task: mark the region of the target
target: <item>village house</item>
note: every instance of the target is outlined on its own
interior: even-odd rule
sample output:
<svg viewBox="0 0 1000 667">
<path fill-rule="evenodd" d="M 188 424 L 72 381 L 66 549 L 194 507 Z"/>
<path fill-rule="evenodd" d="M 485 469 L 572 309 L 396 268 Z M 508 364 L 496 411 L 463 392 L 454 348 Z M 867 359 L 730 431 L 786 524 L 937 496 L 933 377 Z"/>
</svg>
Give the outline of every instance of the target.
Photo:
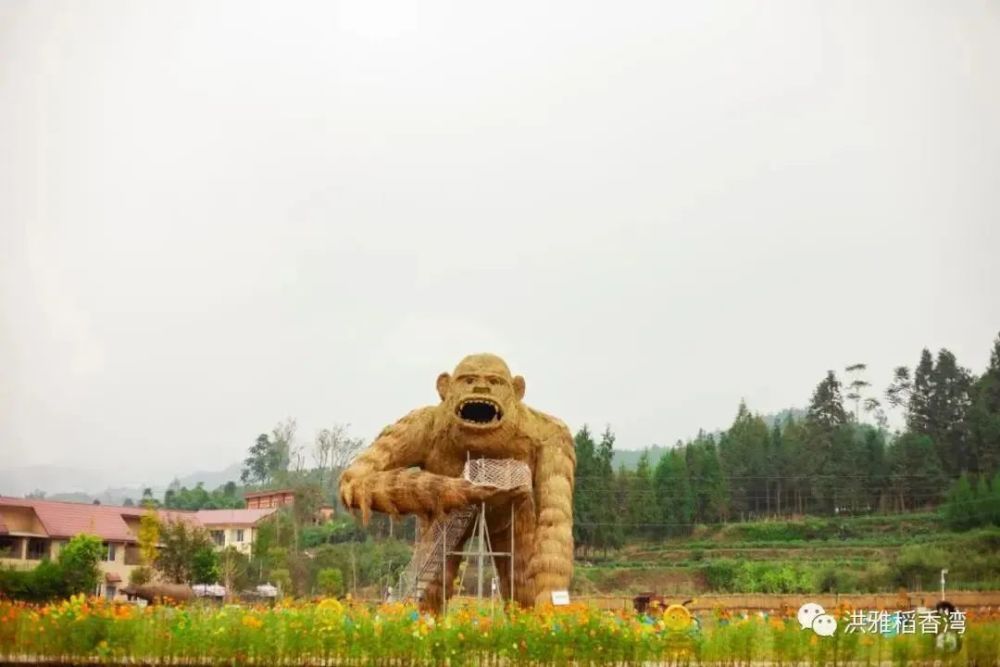
<svg viewBox="0 0 1000 667">
<path fill-rule="evenodd" d="M 143 508 L 15 498 L 0 496 L 0 566 L 29 569 L 45 559 L 57 559 L 60 550 L 73 536 L 83 533 L 95 535 L 103 541 L 105 550 L 100 565 L 101 578 L 97 594 L 113 599 L 121 587 L 128 583 L 130 573 L 140 565 L 138 537 Z M 231 546 L 250 556 L 260 522 L 275 511 L 273 507 L 252 509 L 183 511 L 157 510 L 160 521 L 183 521 L 205 528 L 219 549 Z"/>
</svg>

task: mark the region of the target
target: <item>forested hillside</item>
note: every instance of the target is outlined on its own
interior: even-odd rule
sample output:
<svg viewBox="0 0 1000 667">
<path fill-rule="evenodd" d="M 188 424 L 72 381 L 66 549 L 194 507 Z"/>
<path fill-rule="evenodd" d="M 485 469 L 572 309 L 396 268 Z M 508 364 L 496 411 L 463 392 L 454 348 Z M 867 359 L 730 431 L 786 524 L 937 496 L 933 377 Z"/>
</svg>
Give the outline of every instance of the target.
<svg viewBox="0 0 1000 667">
<path fill-rule="evenodd" d="M 631 540 L 654 540 L 690 534 L 697 525 L 711 526 L 744 520 L 805 515 L 835 516 L 912 511 L 937 507 L 946 501 L 945 514 L 951 527 L 966 528 L 1000 522 L 1000 337 L 996 338 L 988 367 L 980 377 L 961 366 L 950 351 L 942 348 L 935 356 L 924 348 L 915 367 L 897 367 L 891 384 L 879 394 L 864 377 L 864 364 L 851 365 L 841 376 L 831 370 L 817 385 L 804 416 L 788 414 L 770 424 L 741 402 L 731 427 L 719 434 L 703 434 L 667 450 L 643 452 L 633 468 L 613 465 L 615 437 L 610 427 L 597 437 L 586 425 L 576 433 L 577 475 L 574 503 L 576 544 L 581 553 L 617 548 Z M 896 432 L 888 431 L 885 410 L 896 409 L 905 415 L 905 428 Z"/>
</svg>

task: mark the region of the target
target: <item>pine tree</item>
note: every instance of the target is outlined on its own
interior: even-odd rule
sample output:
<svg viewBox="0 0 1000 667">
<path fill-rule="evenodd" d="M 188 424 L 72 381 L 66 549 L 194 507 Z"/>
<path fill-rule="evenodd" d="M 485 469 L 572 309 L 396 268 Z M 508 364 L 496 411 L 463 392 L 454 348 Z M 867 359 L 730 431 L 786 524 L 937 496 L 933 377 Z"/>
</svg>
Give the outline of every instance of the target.
<svg viewBox="0 0 1000 667">
<path fill-rule="evenodd" d="M 656 524 L 658 520 L 657 503 L 653 484 L 652 469 L 648 450 L 644 450 L 640 456 L 636 469 L 631 476 L 630 503 L 628 517 L 633 529 L 633 534 L 647 538 L 652 537 L 656 534 Z"/>
<path fill-rule="evenodd" d="M 735 513 L 745 514 L 759 511 L 765 507 L 765 497 L 761 490 L 766 484 L 766 479 L 763 473 L 766 459 L 770 435 L 766 424 L 759 416 L 751 414 L 745 403 L 741 401 L 733 424 L 720 440 L 719 451 L 720 460 L 730 488 L 731 509 Z"/>
<path fill-rule="evenodd" d="M 625 464 L 620 464 L 615 476 L 614 487 L 614 502 L 613 511 L 620 536 L 620 545 L 628 538 L 635 536 L 634 526 L 625 522 L 624 518 L 629 516 L 634 502 L 633 495 L 633 472 L 626 469 Z"/>
<path fill-rule="evenodd" d="M 596 445 L 587 425 L 583 425 L 574 438 L 576 461 L 575 477 L 576 481 L 573 498 L 574 521 L 573 526 L 574 538 L 576 547 L 586 552 L 594 546 L 597 516 L 596 509 L 596 491 L 599 487 L 597 464 L 595 456 Z"/>
<path fill-rule="evenodd" d="M 932 440 L 926 435 L 908 432 L 896 439 L 888 450 L 889 478 L 893 493 L 893 506 L 901 512 L 920 508 L 938 501 L 946 489 L 947 480 L 940 463 Z"/>
<path fill-rule="evenodd" d="M 665 452 L 658 462 L 654 474 L 654 480 L 661 519 L 664 525 L 662 534 L 666 537 L 686 534 L 690 531 L 694 505 L 683 450 L 675 448 Z"/>
<path fill-rule="evenodd" d="M 789 415 L 782 430 L 782 440 L 786 465 L 784 470 L 786 477 L 785 482 L 788 487 L 788 496 L 787 505 L 790 512 L 794 514 L 801 514 L 805 513 L 811 492 L 809 472 L 810 468 L 810 458 L 806 442 L 806 426 L 804 421 L 796 421 Z"/>
<path fill-rule="evenodd" d="M 929 419 L 929 433 L 934 441 L 939 458 L 946 473 L 951 477 L 970 469 L 970 458 L 968 450 L 968 430 L 966 418 L 970 402 L 969 393 L 972 383 L 972 377 L 968 370 L 959 366 L 954 355 L 946 349 L 941 349 L 931 375 L 931 391 L 928 409 Z"/>
<path fill-rule="evenodd" d="M 921 353 L 921 358 L 914 372 L 912 386 L 907 404 L 907 427 L 910 432 L 932 436 L 932 424 L 933 420 L 931 410 L 933 390 L 933 359 L 929 350 L 925 347 Z"/>
<path fill-rule="evenodd" d="M 1000 471 L 1000 334 L 994 342 L 989 365 L 986 371 L 974 384 L 970 390 L 970 405 L 967 418 L 969 428 L 970 452 L 970 467 L 984 475 L 991 476 Z"/>
<path fill-rule="evenodd" d="M 1000 472 L 997 472 L 992 479 L 990 485 L 990 494 L 989 498 L 990 516 L 991 523 L 996 526 L 1000 526 Z"/>
<path fill-rule="evenodd" d="M 837 506 L 842 474 L 845 472 L 845 462 L 837 448 L 837 442 L 843 444 L 849 440 L 840 429 L 849 421 L 844 409 L 840 389 L 840 384 L 833 371 L 828 371 L 827 375 L 816 387 L 806 416 L 806 439 L 805 448 L 809 462 L 808 470 L 811 493 L 822 511 L 833 511 Z"/>
<path fill-rule="evenodd" d="M 615 510 L 615 478 L 612 465 L 615 436 L 608 425 L 602 435 L 596 451 L 597 473 L 601 491 L 598 495 L 596 508 L 597 524 L 595 532 L 595 546 L 602 549 L 606 553 L 609 548 L 619 548 L 623 543 L 624 539 L 621 521 Z"/>
<path fill-rule="evenodd" d="M 987 526 L 992 523 L 993 511 L 990 484 L 985 476 L 980 476 L 977 481 L 975 488 L 975 496 L 974 505 L 969 508 L 970 512 L 975 518 L 975 525 L 980 526 Z"/>
<path fill-rule="evenodd" d="M 952 486 L 942 510 L 945 523 L 953 530 L 966 530 L 974 526 L 976 522 L 975 512 L 971 509 L 975 506 L 976 495 L 966 475 L 963 474 Z"/>
<path fill-rule="evenodd" d="M 700 431 L 697 438 L 685 447 L 685 457 L 689 472 L 691 491 L 694 503 L 693 521 L 703 523 L 712 523 L 724 520 L 728 514 L 728 488 L 722 472 L 714 439 Z"/>
<path fill-rule="evenodd" d="M 814 392 L 807 414 L 807 422 L 810 426 L 830 431 L 848 421 L 847 413 L 844 408 L 841 393 L 841 386 L 833 371 L 828 371 L 827 375 L 819 384 Z"/>
<path fill-rule="evenodd" d="M 886 453 L 885 433 L 884 429 L 867 427 L 863 429 L 863 458 L 858 470 L 866 474 L 867 480 L 865 489 L 866 509 L 872 510 L 883 508 L 886 500 L 885 494 L 888 484 L 888 465 Z"/>
</svg>

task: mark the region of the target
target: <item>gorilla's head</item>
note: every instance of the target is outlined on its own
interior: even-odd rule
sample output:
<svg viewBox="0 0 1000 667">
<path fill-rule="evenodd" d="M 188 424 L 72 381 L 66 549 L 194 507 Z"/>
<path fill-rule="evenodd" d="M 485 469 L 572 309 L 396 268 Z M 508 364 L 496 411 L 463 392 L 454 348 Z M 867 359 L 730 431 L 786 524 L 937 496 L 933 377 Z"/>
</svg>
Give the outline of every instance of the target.
<svg viewBox="0 0 1000 667">
<path fill-rule="evenodd" d="M 512 376 L 506 363 L 498 356 L 491 354 L 476 354 L 465 357 L 454 370 L 454 374 L 442 373 L 437 380 L 437 389 L 442 401 L 442 405 L 462 430 L 474 433 L 487 433 L 498 429 L 511 419 L 524 395 L 525 387 L 524 379 L 520 376 Z"/>
</svg>

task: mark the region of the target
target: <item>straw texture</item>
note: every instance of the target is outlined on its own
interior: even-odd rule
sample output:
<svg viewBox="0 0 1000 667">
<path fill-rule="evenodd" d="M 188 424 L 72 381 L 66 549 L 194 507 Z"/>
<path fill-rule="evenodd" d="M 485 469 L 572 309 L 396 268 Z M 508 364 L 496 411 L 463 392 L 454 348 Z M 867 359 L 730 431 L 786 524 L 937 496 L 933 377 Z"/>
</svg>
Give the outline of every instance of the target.
<svg viewBox="0 0 1000 667">
<path fill-rule="evenodd" d="M 550 602 L 552 591 L 567 589 L 573 572 L 572 501 L 575 461 L 572 437 L 567 427 L 557 419 L 524 404 L 525 381 L 519 376 L 512 376 L 505 362 L 494 354 L 474 354 L 462 360 L 452 374 L 442 373 L 436 381 L 441 403 L 416 410 L 384 429 L 372 444 L 344 472 L 339 483 L 343 505 L 359 511 L 366 522 L 373 510 L 393 515 L 414 514 L 425 524 L 469 504 L 487 502 L 487 528 L 495 551 L 509 551 L 511 511 L 514 507 L 514 599 L 524 606 Z M 466 461 L 479 458 L 519 460 L 531 467 L 531 487 L 529 495 L 525 486 L 511 489 L 473 484 L 461 477 Z M 440 573 L 427 591 L 422 606 L 433 611 L 439 609 L 442 583 Z M 503 596 L 510 595 L 509 560 L 503 557 L 497 561 Z M 449 587 L 461 559 L 449 558 L 447 579 Z"/>
</svg>

